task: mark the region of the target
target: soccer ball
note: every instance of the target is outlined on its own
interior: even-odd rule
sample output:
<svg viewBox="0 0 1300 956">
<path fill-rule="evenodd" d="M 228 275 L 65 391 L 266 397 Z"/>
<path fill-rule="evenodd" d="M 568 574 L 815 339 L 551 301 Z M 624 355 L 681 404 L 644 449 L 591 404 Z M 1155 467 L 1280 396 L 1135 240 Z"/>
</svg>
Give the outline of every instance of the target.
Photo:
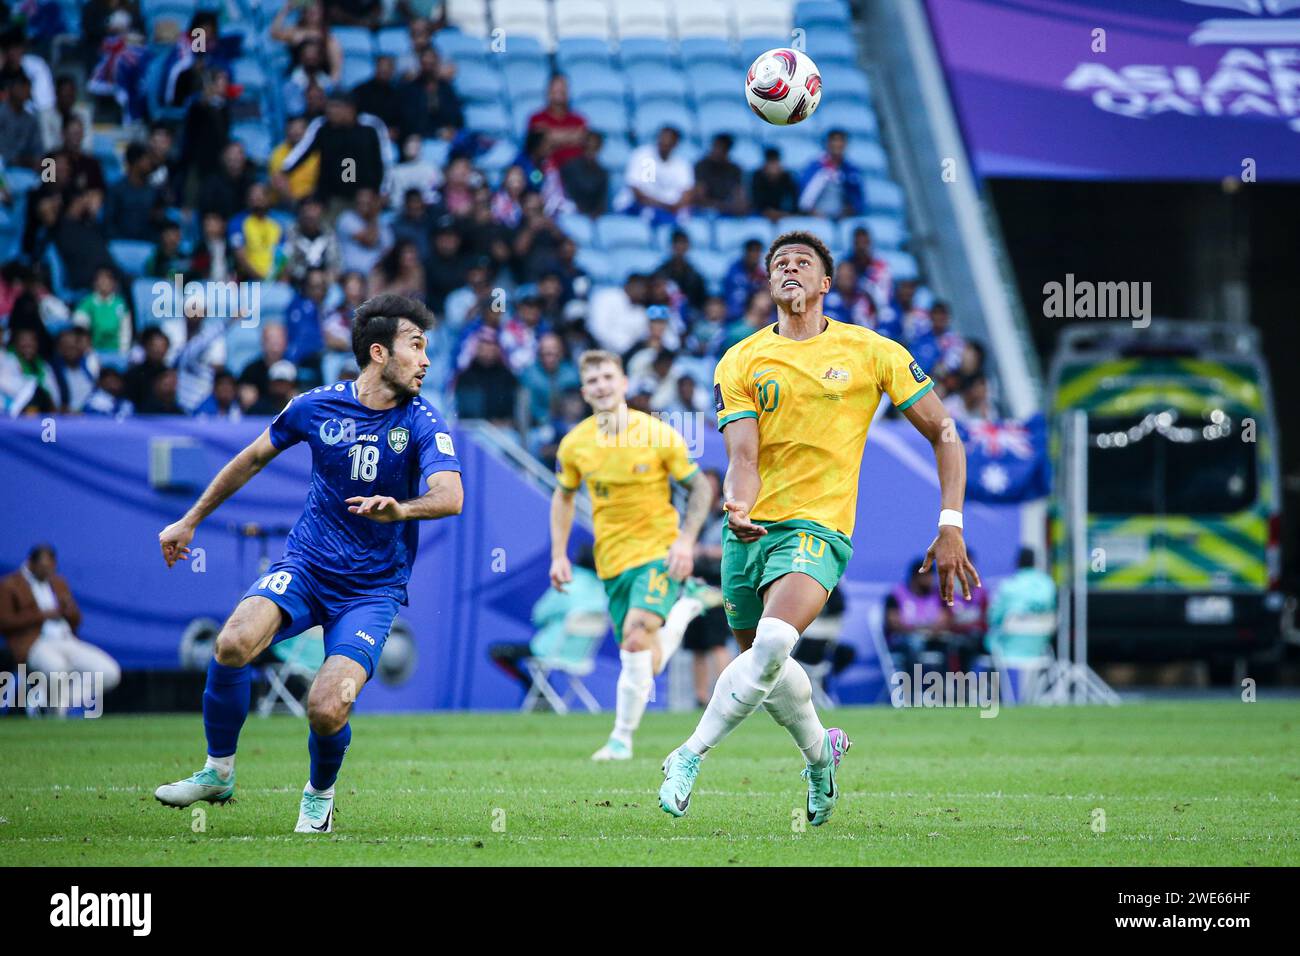
<svg viewBox="0 0 1300 956">
<path fill-rule="evenodd" d="M 821 78 L 816 64 L 804 53 L 790 48 L 776 48 L 761 54 L 749 68 L 746 80 L 746 97 L 751 108 L 762 120 L 775 125 L 792 125 L 803 121 L 813 114 L 821 100 Z"/>
</svg>

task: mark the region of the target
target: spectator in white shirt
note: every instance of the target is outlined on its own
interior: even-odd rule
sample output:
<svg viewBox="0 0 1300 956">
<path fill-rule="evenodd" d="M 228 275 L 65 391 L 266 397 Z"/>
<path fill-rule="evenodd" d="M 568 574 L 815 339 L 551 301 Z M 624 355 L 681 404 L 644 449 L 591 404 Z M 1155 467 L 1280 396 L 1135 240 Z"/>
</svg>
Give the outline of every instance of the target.
<svg viewBox="0 0 1300 956">
<path fill-rule="evenodd" d="M 647 335 L 649 326 L 646 310 L 650 279 L 644 274 L 634 273 L 629 275 L 623 288 L 609 287 L 598 289 L 592 293 L 586 327 L 602 348 L 621 355 Z"/>
<path fill-rule="evenodd" d="M 675 127 L 667 126 L 660 129 L 655 144 L 645 144 L 631 151 L 625 171 L 625 184 L 615 208 L 622 213 L 646 215 L 655 225 L 676 221 L 680 214 L 688 213 L 693 196 L 695 183 L 693 166 L 678 154 L 674 155 L 682 135 Z"/>
</svg>

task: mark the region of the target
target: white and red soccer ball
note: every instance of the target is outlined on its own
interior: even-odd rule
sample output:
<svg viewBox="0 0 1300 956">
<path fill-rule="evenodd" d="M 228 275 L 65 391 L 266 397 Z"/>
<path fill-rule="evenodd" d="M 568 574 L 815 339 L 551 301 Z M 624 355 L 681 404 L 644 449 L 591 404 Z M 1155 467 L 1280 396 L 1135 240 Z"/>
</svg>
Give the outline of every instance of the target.
<svg viewBox="0 0 1300 956">
<path fill-rule="evenodd" d="M 817 66 L 806 54 L 794 49 L 778 48 L 762 53 L 749 68 L 746 80 L 746 99 L 753 110 L 762 120 L 775 125 L 792 125 L 807 119 L 816 110 L 821 98 L 821 79 Z"/>
</svg>

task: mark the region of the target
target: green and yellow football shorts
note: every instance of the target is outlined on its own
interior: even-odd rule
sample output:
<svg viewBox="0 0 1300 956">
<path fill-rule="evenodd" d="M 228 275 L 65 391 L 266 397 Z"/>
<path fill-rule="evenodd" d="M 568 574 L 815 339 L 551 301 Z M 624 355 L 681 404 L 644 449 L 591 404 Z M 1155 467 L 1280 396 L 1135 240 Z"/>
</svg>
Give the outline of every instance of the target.
<svg viewBox="0 0 1300 956">
<path fill-rule="evenodd" d="M 643 609 L 666 620 L 669 610 L 677 600 L 682 584 L 669 576 L 666 559 L 657 559 L 629 569 L 603 582 L 609 601 L 609 612 L 612 619 L 616 640 L 621 644 L 624 619 L 631 608 Z"/>
<path fill-rule="evenodd" d="M 751 543 L 742 542 L 728 527 L 724 529 L 723 553 L 721 571 L 724 606 L 729 625 L 734 629 L 748 629 L 756 627 L 763 610 L 762 594 L 765 588 L 780 577 L 792 572 L 802 572 L 814 578 L 829 592 L 836 587 L 852 555 L 853 549 L 849 537 L 806 519 L 775 522 L 755 521 L 768 530 L 766 535 Z"/>
</svg>

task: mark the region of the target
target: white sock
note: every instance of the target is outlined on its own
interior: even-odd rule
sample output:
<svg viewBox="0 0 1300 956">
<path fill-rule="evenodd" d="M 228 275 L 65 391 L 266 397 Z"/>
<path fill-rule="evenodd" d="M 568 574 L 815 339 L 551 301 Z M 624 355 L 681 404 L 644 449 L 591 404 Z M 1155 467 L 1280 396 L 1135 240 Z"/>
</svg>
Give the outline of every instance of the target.
<svg viewBox="0 0 1300 956">
<path fill-rule="evenodd" d="M 801 664 L 791 658 L 787 658 L 778 681 L 762 705 L 778 724 L 787 729 L 794 741 L 809 763 L 819 767 L 822 763 L 826 731 L 820 720 L 812 703 L 812 690 L 810 678 Z"/>
<path fill-rule="evenodd" d="M 228 779 L 233 773 L 235 762 L 235 755 L 233 754 L 223 757 L 218 757 L 208 756 L 205 763 L 205 768 L 211 768 L 216 770 L 222 779 Z"/>
<path fill-rule="evenodd" d="M 616 716 L 613 737 L 630 747 L 633 734 L 639 725 L 654 685 L 654 677 L 652 669 L 652 651 L 620 651 L 621 669 L 617 683 L 616 696 Z"/>
<path fill-rule="evenodd" d="M 335 794 L 334 787 L 332 786 L 324 790 L 316 790 L 311 784 L 309 779 L 304 789 L 305 793 L 318 797 L 333 798 Z"/>
<path fill-rule="evenodd" d="M 695 731 L 687 742 L 688 749 L 702 755 L 714 747 L 762 704 L 781 676 L 784 664 L 800 635 L 792 625 L 775 618 L 762 618 L 756 630 L 753 646 L 730 662 L 718 679 L 710 702 Z"/>
<path fill-rule="evenodd" d="M 698 599 L 690 597 L 682 597 L 674 604 L 659 632 L 659 637 L 661 652 L 660 664 L 656 673 L 662 673 L 671 657 L 681 645 L 685 631 L 690 623 L 703 609 L 703 605 Z"/>
</svg>

